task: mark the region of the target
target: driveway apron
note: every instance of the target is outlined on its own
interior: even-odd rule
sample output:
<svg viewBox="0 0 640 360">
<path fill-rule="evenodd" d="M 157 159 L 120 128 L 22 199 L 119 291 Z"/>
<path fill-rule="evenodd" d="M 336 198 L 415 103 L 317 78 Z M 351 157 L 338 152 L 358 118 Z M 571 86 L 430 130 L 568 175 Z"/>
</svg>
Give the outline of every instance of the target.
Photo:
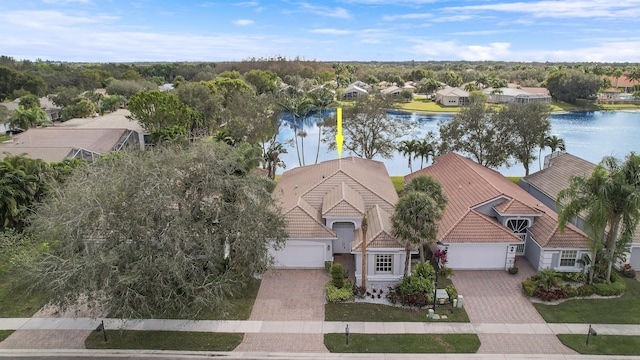
<svg viewBox="0 0 640 360">
<path fill-rule="evenodd" d="M 513 276 L 506 271 L 455 271 L 452 280 L 457 289 L 459 294 L 463 296 L 463 304 L 472 323 L 512 323 L 516 324 L 529 323 L 546 323 L 542 317 L 524 294 L 521 287 L 521 282 L 535 273 L 534 268 L 524 259 L 518 259 L 519 273 Z M 549 353 L 574 354 L 573 350 L 566 347 L 553 335 L 484 334 L 478 334 L 482 345 L 477 353 L 499 353 L 503 354 L 518 353 L 522 354 Z"/>
<path fill-rule="evenodd" d="M 323 321 L 325 300 L 324 291 L 328 278 L 323 270 L 301 270 L 297 269 L 277 270 L 273 269 L 266 272 L 263 276 L 261 285 L 249 320 L 262 321 Z M 255 333 L 245 334 L 242 342 L 235 351 L 252 352 L 329 352 L 324 345 L 324 338 L 322 334 L 306 334 L 302 333 L 292 334 Z"/>
</svg>

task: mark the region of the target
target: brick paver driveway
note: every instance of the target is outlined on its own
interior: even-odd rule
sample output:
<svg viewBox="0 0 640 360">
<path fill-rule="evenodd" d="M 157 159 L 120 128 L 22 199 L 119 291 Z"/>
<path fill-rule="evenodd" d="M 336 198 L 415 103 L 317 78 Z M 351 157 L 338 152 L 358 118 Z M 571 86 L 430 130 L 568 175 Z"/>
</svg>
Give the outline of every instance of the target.
<svg viewBox="0 0 640 360">
<path fill-rule="evenodd" d="M 286 270 L 270 270 L 265 273 L 249 320 L 284 321 L 323 321 L 325 299 L 324 294 L 325 284 L 329 279 L 323 270 L 299 270 L 290 269 Z M 237 347 L 235 351 L 260 352 L 329 352 L 324 345 L 323 334 L 285 334 L 253 333 L 244 335 L 243 342 Z"/>
<path fill-rule="evenodd" d="M 519 271 L 517 275 L 512 275 L 505 271 L 455 271 L 452 280 L 458 291 L 463 297 L 463 304 L 472 323 L 546 323 L 524 294 L 520 286 L 521 281 L 535 273 L 533 267 L 524 259 L 518 259 Z M 551 353 L 570 354 L 574 353 L 571 349 L 567 348 L 553 335 L 525 335 L 503 334 L 479 334 L 481 345 L 478 353 L 518 353 L 522 354 L 531 353 Z"/>
</svg>

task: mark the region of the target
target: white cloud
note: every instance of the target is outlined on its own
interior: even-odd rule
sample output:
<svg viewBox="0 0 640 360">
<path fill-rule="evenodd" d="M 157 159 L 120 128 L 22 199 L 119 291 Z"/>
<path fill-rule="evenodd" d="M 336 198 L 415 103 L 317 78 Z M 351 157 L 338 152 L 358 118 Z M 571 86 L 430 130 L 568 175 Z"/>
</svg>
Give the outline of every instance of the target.
<svg viewBox="0 0 640 360">
<path fill-rule="evenodd" d="M 241 2 L 235 3 L 233 4 L 237 6 L 241 6 L 254 7 L 259 6 L 259 2 L 255 1 L 249 1 L 245 2 Z"/>
<path fill-rule="evenodd" d="M 637 13 L 640 0 L 630 0 L 613 2 L 608 0 L 596 0 L 570 1 L 563 0 L 559 1 L 516 2 L 449 7 L 442 10 L 456 12 L 493 11 L 526 14 L 538 18 L 622 18 L 629 19 L 629 11 Z"/>
<path fill-rule="evenodd" d="M 318 15 L 332 17 L 343 18 L 347 19 L 352 17 L 347 10 L 343 8 L 339 7 L 333 8 L 313 5 L 305 2 L 298 3 L 301 10 L 305 12 L 309 12 Z"/>
<path fill-rule="evenodd" d="M 245 19 L 237 19 L 239 20 L 234 20 L 233 23 L 234 24 L 238 26 L 246 26 L 254 24 L 254 22 L 253 20 Z"/>
<path fill-rule="evenodd" d="M 461 45 L 454 41 L 426 41 L 422 40 L 411 48 L 412 52 L 419 55 L 426 55 L 434 59 L 458 59 L 472 61 L 507 59 L 511 56 L 510 43 L 502 42 L 491 43 L 484 45 Z"/>
<path fill-rule="evenodd" d="M 354 33 L 352 32 L 354 31 L 346 30 L 342 30 L 330 28 L 324 28 L 322 29 L 314 29 L 310 31 L 310 32 L 318 34 L 341 35 L 346 35 Z"/>
</svg>

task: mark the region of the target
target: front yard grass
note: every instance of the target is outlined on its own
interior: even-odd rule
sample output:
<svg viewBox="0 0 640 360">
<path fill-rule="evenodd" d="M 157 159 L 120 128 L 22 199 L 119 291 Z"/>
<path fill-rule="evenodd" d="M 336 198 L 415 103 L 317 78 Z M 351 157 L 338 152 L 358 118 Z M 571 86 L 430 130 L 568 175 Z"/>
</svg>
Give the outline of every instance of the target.
<svg viewBox="0 0 640 360">
<path fill-rule="evenodd" d="M 640 336 L 603 335 L 591 336 L 589 340 L 589 347 L 585 347 L 586 341 L 586 330 L 584 335 L 570 334 L 561 334 L 557 335 L 560 341 L 566 346 L 581 354 L 598 355 L 640 355 Z"/>
<path fill-rule="evenodd" d="M 620 298 L 601 299 L 579 299 L 569 300 L 557 305 L 550 305 L 535 303 L 534 305 L 546 322 L 553 323 L 568 323 L 617 324 L 640 324 L 640 282 L 634 279 L 623 277 L 622 278 L 627 284 L 626 292 Z"/>
<path fill-rule="evenodd" d="M 102 332 L 92 332 L 85 341 L 85 347 L 88 349 L 141 349 L 164 350 L 207 351 L 231 351 L 239 345 L 243 338 L 243 334 L 227 333 L 197 332 L 161 331 L 136 331 L 128 330 L 124 331 L 118 330 L 111 331 L 107 330 L 108 342 L 104 341 Z"/>
<path fill-rule="evenodd" d="M 8 262 L 4 257 L 0 257 L 0 261 L 6 262 L 0 265 L 0 317 L 30 317 L 45 305 L 46 301 L 43 295 L 35 292 L 27 292 L 28 284 L 19 284 L 12 274 L 12 270 L 8 264 Z"/>
<path fill-rule="evenodd" d="M 454 113 L 460 111 L 460 107 L 443 106 L 434 102 L 423 97 L 416 97 L 411 101 L 407 103 L 396 103 L 395 107 L 402 110 L 412 111 L 431 112 L 441 113 L 443 112 L 450 113 Z"/>
<path fill-rule="evenodd" d="M 411 309 L 379 304 L 365 303 L 330 303 L 325 305 L 325 321 L 347 321 L 370 322 L 426 322 L 430 321 L 439 322 L 469 322 L 469 318 L 464 308 L 454 308 L 449 304 L 436 306 L 436 313 L 440 315 L 446 315 L 447 319 L 432 320 L 427 318 L 428 309 Z"/>
<path fill-rule="evenodd" d="M 0 330 L 0 342 L 1 342 L 11 335 L 14 331 L 15 330 Z"/>
<path fill-rule="evenodd" d="M 349 337 L 349 345 L 346 346 L 344 334 L 325 334 L 324 339 L 325 346 L 333 353 L 475 353 L 478 349 L 480 345 L 480 341 L 476 334 L 351 334 Z"/>
<path fill-rule="evenodd" d="M 404 176 L 390 176 L 392 182 L 397 193 L 400 194 L 404 189 Z"/>
</svg>

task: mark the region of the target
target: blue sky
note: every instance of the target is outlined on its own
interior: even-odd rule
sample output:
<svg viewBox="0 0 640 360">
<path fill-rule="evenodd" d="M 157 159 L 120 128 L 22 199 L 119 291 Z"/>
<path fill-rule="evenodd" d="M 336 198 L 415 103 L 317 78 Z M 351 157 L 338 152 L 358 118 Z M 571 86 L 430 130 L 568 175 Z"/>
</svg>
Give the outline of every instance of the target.
<svg viewBox="0 0 640 360">
<path fill-rule="evenodd" d="M 479 60 L 601 62 L 640 62 L 640 0 L 551 0 L 547 1 L 431 0 L 366 0 L 308 1 L 280 0 L 263 1 L 121 0 L 0 0 L 0 54 L 22 59 L 111 62 L 150 61 L 219 61 L 278 56 L 333 61 Z"/>
</svg>

